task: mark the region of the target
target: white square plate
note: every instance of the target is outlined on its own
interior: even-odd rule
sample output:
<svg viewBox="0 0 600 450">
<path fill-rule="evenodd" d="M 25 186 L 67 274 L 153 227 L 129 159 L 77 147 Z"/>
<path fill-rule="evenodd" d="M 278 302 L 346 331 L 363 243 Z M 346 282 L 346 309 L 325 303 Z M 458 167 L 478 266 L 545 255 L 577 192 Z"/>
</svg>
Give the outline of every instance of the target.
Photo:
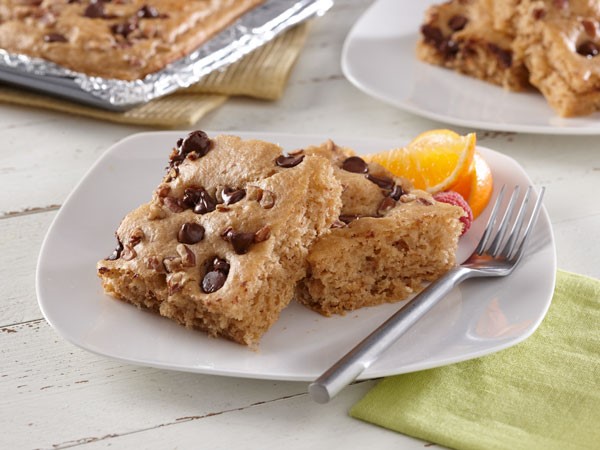
<svg viewBox="0 0 600 450">
<path fill-rule="evenodd" d="M 552 109 L 541 94 L 533 91 L 517 93 L 507 91 L 500 87 L 447 69 L 421 62 L 416 56 L 416 45 L 419 38 L 419 29 L 428 6 L 443 0 L 377 0 L 358 20 L 347 37 L 342 54 L 342 70 L 350 82 L 369 95 L 404 110 L 436 120 L 461 126 L 503 131 L 551 134 L 584 135 L 600 134 L 600 113 L 578 118 L 560 118 Z"/>
<path fill-rule="evenodd" d="M 130 363 L 169 369 L 231 376 L 288 380 L 312 380 L 398 309 L 402 304 L 392 304 L 358 310 L 341 317 L 325 318 L 294 302 L 284 310 L 280 319 L 264 336 L 258 352 L 223 339 L 208 338 L 204 333 L 187 329 L 159 316 L 113 299 L 103 293 L 95 268 L 96 262 L 110 253 L 114 245 L 114 231 L 125 214 L 151 198 L 151 194 L 162 178 L 170 151 L 182 132 L 154 132 L 135 135 L 116 144 L 101 157 L 66 200 L 50 228 L 43 244 L 38 263 L 36 280 L 39 305 L 46 319 L 66 339 L 86 350 Z M 510 277 L 491 280 L 469 280 L 456 289 L 403 337 L 379 360 L 362 374 L 362 379 L 420 370 L 478 357 L 512 346 L 531 335 L 543 319 L 552 298 L 556 268 L 554 240 L 546 211 L 542 210 L 528 251 L 521 264 Z M 523 169 L 512 159 L 491 150 L 478 148 L 492 168 L 496 193 L 501 184 L 532 184 Z M 284 149 L 291 150 L 322 142 L 330 136 L 299 136 L 280 134 L 235 132 L 244 138 L 257 138 L 279 143 Z M 337 143 L 365 153 L 391 148 L 403 144 L 390 140 L 334 138 Z M 461 240 L 459 254 L 461 260 L 470 254 L 480 235 L 490 211 L 486 211 Z"/>
</svg>

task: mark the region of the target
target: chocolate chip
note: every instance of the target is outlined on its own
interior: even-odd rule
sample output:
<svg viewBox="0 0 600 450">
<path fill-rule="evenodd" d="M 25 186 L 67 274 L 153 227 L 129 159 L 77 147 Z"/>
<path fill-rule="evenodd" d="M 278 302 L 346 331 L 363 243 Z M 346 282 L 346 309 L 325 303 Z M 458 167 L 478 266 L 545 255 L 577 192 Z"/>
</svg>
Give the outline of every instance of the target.
<svg viewBox="0 0 600 450">
<path fill-rule="evenodd" d="M 421 28 L 421 33 L 423 34 L 425 42 L 435 47 L 440 53 L 447 58 L 454 57 L 458 53 L 459 49 L 458 43 L 448 37 L 444 36 L 440 28 L 425 24 Z"/>
<path fill-rule="evenodd" d="M 86 8 L 83 15 L 86 17 L 91 18 L 100 18 L 104 16 L 104 8 L 103 3 L 90 3 Z"/>
<path fill-rule="evenodd" d="M 182 199 L 182 203 L 185 207 L 189 208 L 193 208 L 198 202 L 200 198 L 200 192 L 204 190 L 203 188 L 186 188 Z"/>
<path fill-rule="evenodd" d="M 277 166 L 285 168 L 291 168 L 296 166 L 302 162 L 305 156 L 306 155 L 300 154 L 295 155 L 290 155 L 286 156 L 281 154 L 275 161 Z"/>
<path fill-rule="evenodd" d="M 152 6 L 147 5 L 143 5 L 137 12 L 136 15 L 140 18 L 154 19 L 155 18 L 164 18 L 169 17 L 165 14 L 160 14 L 156 8 Z"/>
<path fill-rule="evenodd" d="M 342 167 L 343 170 L 354 173 L 368 173 L 368 166 L 366 162 L 361 158 L 356 156 L 353 156 L 348 158 L 343 162 Z"/>
<path fill-rule="evenodd" d="M 212 293 L 220 289 L 224 284 L 230 269 L 230 265 L 226 260 L 216 257 L 206 265 L 206 273 L 202 281 L 202 288 L 205 293 Z"/>
<path fill-rule="evenodd" d="M 539 20 L 546 16 L 546 12 L 544 8 L 537 8 L 533 10 L 532 15 L 535 20 Z"/>
<path fill-rule="evenodd" d="M 246 190 L 242 189 L 235 190 L 228 187 L 225 187 L 222 192 L 222 197 L 225 204 L 230 205 L 238 202 L 243 199 L 246 195 Z"/>
<path fill-rule="evenodd" d="M 423 36 L 426 43 L 433 44 L 437 49 L 445 39 L 443 34 L 440 28 L 430 25 L 426 24 L 421 27 L 421 32 Z"/>
<path fill-rule="evenodd" d="M 462 15 L 457 14 L 453 16 L 449 19 L 448 24 L 449 28 L 455 32 L 457 32 L 463 29 L 464 29 L 468 22 L 468 18 Z"/>
<path fill-rule="evenodd" d="M 137 29 L 137 23 L 133 22 L 124 22 L 126 23 L 121 23 L 112 25 L 110 28 L 113 34 L 123 36 L 125 39 L 130 34 Z"/>
<path fill-rule="evenodd" d="M 200 214 L 204 214 L 215 210 L 217 202 L 210 194 L 210 193 L 200 186 L 199 188 L 186 188 L 182 200 L 183 205 L 188 208 L 192 208 L 195 213 Z"/>
<path fill-rule="evenodd" d="M 119 259 L 124 248 L 122 242 L 118 237 L 117 235 L 118 246 L 114 249 L 113 253 L 106 258 L 108 260 L 115 260 Z"/>
<path fill-rule="evenodd" d="M 236 254 L 242 255 L 247 253 L 254 242 L 255 233 L 239 232 L 235 231 L 229 227 L 222 235 L 225 240 L 231 243 Z"/>
<path fill-rule="evenodd" d="M 206 293 L 213 293 L 217 291 L 223 287 L 227 278 L 227 275 L 220 271 L 211 271 L 206 273 L 202 281 L 202 290 Z"/>
<path fill-rule="evenodd" d="M 201 157 L 207 154 L 211 147 L 211 141 L 205 132 L 199 130 L 189 133 L 187 137 L 183 139 L 179 139 L 177 142 L 177 150 L 170 156 L 171 166 L 175 166 L 181 163 L 190 153 L 194 152 L 196 153 L 195 157 Z"/>
<path fill-rule="evenodd" d="M 492 43 L 488 43 L 487 46 L 490 52 L 494 54 L 500 63 L 504 68 L 510 68 L 512 65 L 512 51 L 504 49 Z"/>
<path fill-rule="evenodd" d="M 353 221 L 359 218 L 361 216 L 355 215 L 340 215 L 339 218 L 340 221 L 346 224 L 348 224 Z"/>
<path fill-rule="evenodd" d="M 389 194 L 388 196 L 393 199 L 397 201 L 400 199 L 400 198 L 404 193 L 403 189 L 401 185 L 395 185 L 392 190 Z"/>
<path fill-rule="evenodd" d="M 393 198 L 389 197 L 385 197 L 381 202 L 379 206 L 377 211 L 379 215 L 383 215 L 387 212 L 394 208 L 396 204 L 396 202 Z"/>
<path fill-rule="evenodd" d="M 577 47 L 577 53 L 588 58 L 592 58 L 596 56 L 597 56 L 600 51 L 600 48 L 593 42 L 588 40 L 584 42 Z"/>
<path fill-rule="evenodd" d="M 225 272 L 223 273 L 228 274 L 230 267 L 229 263 L 226 260 L 215 257 L 210 263 L 211 270 L 215 270 Z"/>
<path fill-rule="evenodd" d="M 378 186 L 382 189 L 388 190 L 392 190 L 395 184 L 393 180 L 389 178 L 385 177 L 378 177 L 367 173 L 366 177 L 368 180 L 372 182 Z"/>
<path fill-rule="evenodd" d="M 199 156 L 203 156 L 207 154 L 210 149 L 211 141 L 205 132 L 199 130 L 189 133 L 188 135 L 181 143 L 179 147 L 179 152 L 186 155 L 192 152 L 197 152 Z"/>
<path fill-rule="evenodd" d="M 59 33 L 50 33 L 45 35 L 44 36 L 44 42 L 50 43 L 59 42 L 68 42 L 67 38 L 63 35 Z"/>
<path fill-rule="evenodd" d="M 217 203 L 215 199 L 213 199 L 207 191 L 203 190 L 200 195 L 200 197 L 198 201 L 192 210 L 197 214 L 205 214 L 214 211 L 216 207 Z"/>
<path fill-rule="evenodd" d="M 453 40 L 448 38 L 443 41 L 438 48 L 441 53 L 447 58 L 451 58 L 455 56 L 458 52 L 459 50 L 459 46 L 457 42 Z"/>
<path fill-rule="evenodd" d="M 204 227 L 197 223 L 189 222 L 183 224 L 178 232 L 177 238 L 178 242 L 185 244 L 195 244 L 199 242 L 203 239 L 205 231 Z"/>
</svg>

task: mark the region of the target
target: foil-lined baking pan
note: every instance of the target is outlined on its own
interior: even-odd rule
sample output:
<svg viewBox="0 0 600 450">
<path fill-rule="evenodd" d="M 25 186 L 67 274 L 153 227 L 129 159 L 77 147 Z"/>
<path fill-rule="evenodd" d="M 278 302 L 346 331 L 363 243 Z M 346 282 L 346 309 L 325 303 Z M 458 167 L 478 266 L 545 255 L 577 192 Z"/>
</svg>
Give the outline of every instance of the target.
<svg viewBox="0 0 600 450">
<path fill-rule="evenodd" d="M 235 22 L 188 55 L 174 62 L 157 72 L 148 75 L 140 80 L 129 81 L 96 77 L 73 71 L 46 60 L 8 52 L 0 48 L 0 80 L 109 110 L 123 111 L 193 84 L 212 71 L 224 68 L 272 39 L 285 30 L 311 17 L 324 14 L 333 4 L 333 0 L 270 0 L 245 14 Z"/>
</svg>

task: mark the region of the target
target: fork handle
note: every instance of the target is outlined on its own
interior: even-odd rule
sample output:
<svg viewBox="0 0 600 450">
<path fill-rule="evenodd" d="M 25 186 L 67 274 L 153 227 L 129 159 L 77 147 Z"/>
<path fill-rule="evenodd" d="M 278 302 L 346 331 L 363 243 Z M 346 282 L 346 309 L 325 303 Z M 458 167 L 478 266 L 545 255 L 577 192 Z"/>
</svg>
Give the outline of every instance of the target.
<svg viewBox="0 0 600 450">
<path fill-rule="evenodd" d="M 312 399 L 319 403 L 326 403 L 345 387 L 352 382 L 386 350 L 394 343 L 441 299 L 459 283 L 470 276 L 471 270 L 459 266 L 452 269 L 440 278 L 432 283 L 387 320 L 313 382 L 309 386 L 309 393 Z"/>
</svg>

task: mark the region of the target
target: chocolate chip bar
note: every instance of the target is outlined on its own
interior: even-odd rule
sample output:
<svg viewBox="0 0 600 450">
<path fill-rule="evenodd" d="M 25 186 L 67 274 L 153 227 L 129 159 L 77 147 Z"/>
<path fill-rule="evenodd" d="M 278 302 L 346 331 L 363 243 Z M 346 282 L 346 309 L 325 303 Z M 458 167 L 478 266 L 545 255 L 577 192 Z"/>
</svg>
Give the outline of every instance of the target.
<svg viewBox="0 0 600 450">
<path fill-rule="evenodd" d="M 329 160 L 334 168 L 334 174 L 344 186 L 341 214 L 330 233 L 319 237 L 308 253 L 308 275 L 297 285 L 296 298 L 306 306 L 324 315 L 341 314 L 358 308 L 403 300 L 422 289 L 425 282 L 434 280 L 455 265 L 455 253 L 463 225 L 459 220 L 465 212 L 459 207 L 435 201 L 428 193 L 412 189 L 410 182 L 393 176 L 378 164 L 368 164 L 349 149 L 342 148 L 331 142 L 306 149 L 306 155 L 319 155 Z"/>
<path fill-rule="evenodd" d="M 448 68 L 504 87 L 509 90 L 520 91 L 529 87 L 528 72 L 522 61 L 514 55 L 512 48 L 514 37 L 512 33 L 510 10 L 498 8 L 500 13 L 494 15 L 494 2 L 489 0 L 452 0 L 445 3 L 433 6 L 428 9 L 424 23 L 421 28 L 421 38 L 417 46 L 417 56 L 423 61 Z"/>
<path fill-rule="evenodd" d="M 519 31 L 514 43 L 515 52 L 520 55 L 529 70 L 531 83 L 543 93 L 549 103 L 560 115 L 565 117 L 589 114 L 600 109 L 600 3 L 596 1 L 580 0 L 522 0 L 517 9 L 515 26 Z"/>
<path fill-rule="evenodd" d="M 600 109 L 600 3 L 588 0 L 453 0 L 431 7 L 427 12 L 425 22 L 421 29 L 422 36 L 417 48 L 418 57 L 427 62 L 449 68 L 517 91 L 532 86 L 538 89 L 559 115 L 566 117 L 590 114 Z"/>
<path fill-rule="evenodd" d="M 8 52 L 43 58 L 78 72 L 110 79 L 135 80 L 160 70 L 170 63 L 192 51 L 246 12 L 264 2 L 264 0 L 231 0 L 209 1 L 157 0 L 1 0 L 0 5 L 0 47 Z"/>
<path fill-rule="evenodd" d="M 270 143 L 231 136 L 210 137 L 197 130 L 179 141 L 171 156 L 167 175 L 153 193 L 152 200 L 128 214 L 117 229 L 117 249 L 108 257 L 98 262 L 97 270 L 105 291 L 116 298 L 156 312 L 188 327 L 207 331 L 211 335 L 225 337 L 242 344 L 256 346 L 262 336 L 277 319 L 281 311 L 292 299 L 296 283 L 306 275 L 306 257 L 310 247 L 318 237 L 326 233 L 340 215 L 342 185 L 333 175 L 333 168 L 323 157 L 301 153 L 283 155 L 279 146 Z"/>
</svg>

